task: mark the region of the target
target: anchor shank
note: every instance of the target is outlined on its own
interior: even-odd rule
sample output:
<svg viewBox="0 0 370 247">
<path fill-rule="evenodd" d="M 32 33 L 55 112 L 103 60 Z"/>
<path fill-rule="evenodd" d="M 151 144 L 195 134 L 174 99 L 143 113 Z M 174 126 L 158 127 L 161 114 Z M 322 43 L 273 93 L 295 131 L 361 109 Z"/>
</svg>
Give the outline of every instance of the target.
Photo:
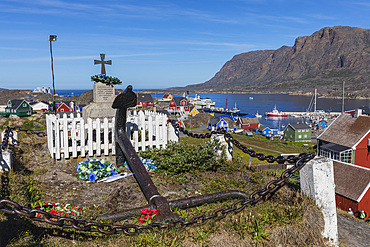
<svg viewBox="0 0 370 247">
<path fill-rule="evenodd" d="M 116 154 L 117 165 L 121 165 L 126 160 L 131 170 L 143 193 L 149 204 L 153 204 L 157 210 L 157 218 L 159 221 L 170 220 L 178 217 L 170 211 L 170 207 L 166 198 L 160 195 L 149 174 L 140 159 L 126 134 L 127 108 L 136 105 L 137 97 L 132 91 L 132 86 L 128 86 L 122 94 L 118 95 L 113 103 L 112 107 L 117 109 L 116 116 L 116 148 L 120 150 Z"/>
</svg>

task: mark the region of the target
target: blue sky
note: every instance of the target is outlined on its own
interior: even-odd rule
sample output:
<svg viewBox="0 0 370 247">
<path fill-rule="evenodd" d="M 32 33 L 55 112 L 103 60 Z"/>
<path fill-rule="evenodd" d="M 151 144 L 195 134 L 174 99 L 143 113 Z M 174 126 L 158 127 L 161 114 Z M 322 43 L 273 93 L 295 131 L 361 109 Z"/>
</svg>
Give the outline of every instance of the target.
<svg viewBox="0 0 370 247">
<path fill-rule="evenodd" d="M 370 20 L 370 2 L 366 0 L 341 1 L 341 0 L 308 1 L 294 0 L 199 0 L 165 1 L 143 0 L 139 1 L 123 0 L 1 0 L 0 5 L 0 87 L 12 89 L 32 89 L 38 86 L 52 86 L 49 34 L 57 34 L 58 40 L 52 44 L 54 57 L 55 89 L 92 89 L 91 75 L 100 74 L 100 65 L 94 65 L 94 59 L 100 59 L 99 53 L 106 53 L 106 60 L 111 59 L 114 65 L 106 66 L 107 75 L 118 77 L 123 83 L 119 88 L 132 84 L 135 89 L 164 88 L 205 82 L 213 77 L 225 63 L 235 55 L 253 50 L 276 49 L 284 45 L 292 46 L 297 36 L 308 36 L 324 27 L 337 25 L 369 28 Z"/>
</svg>

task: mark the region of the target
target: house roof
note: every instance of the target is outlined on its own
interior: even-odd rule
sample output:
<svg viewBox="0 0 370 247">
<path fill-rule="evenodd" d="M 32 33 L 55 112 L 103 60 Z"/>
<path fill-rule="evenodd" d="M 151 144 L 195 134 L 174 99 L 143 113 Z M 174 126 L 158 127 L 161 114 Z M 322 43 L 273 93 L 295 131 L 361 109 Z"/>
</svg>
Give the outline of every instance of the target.
<svg viewBox="0 0 370 247">
<path fill-rule="evenodd" d="M 338 194 L 348 198 L 357 202 L 360 202 L 363 197 L 370 187 L 370 169 L 351 164 L 341 162 L 337 161 L 333 161 L 334 170 L 335 192 Z"/>
<path fill-rule="evenodd" d="M 12 100 L 10 100 L 13 106 L 12 109 L 16 109 L 21 105 L 24 100 L 14 99 Z"/>
<path fill-rule="evenodd" d="M 147 93 L 137 93 L 137 100 L 140 102 L 147 102 L 154 101 L 152 95 Z"/>
<path fill-rule="evenodd" d="M 258 117 L 252 117 L 250 118 L 240 118 L 241 122 L 241 123 L 246 124 L 258 124 L 259 122 L 257 118 Z"/>
<path fill-rule="evenodd" d="M 320 148 L 336 152 L 342 152 L 350 149 L 351 150 L 350 148 L 340 145 L 332 143 L 329 143 L 322 145 Z"/>
<path fill-rule="evenodd" d="M 303 129 L 310 129 L 310 128 L 307 124 L 303 123 L 289 123 L 288 126 L 290 125 L 294 130 Z"/>
<path fill-rule="evenodd" d="M 180 102 L 183 100 L 187 100 L 186 101 L 188 100 L 184 97 L 173 97 L 174 103 L 175 101 L 176 106 L 180 106 Z"/>
<path fill-rule="evenodd" d="M 36 102 L 28 103 L 32 106 L 38 104 L 44 104 L 48 105 L 50 104 L 44 101 L 40 101 Z"/>
<path fill-rule="evenodd" d="M 370 130 L 370 116 L 358 116 L 357 118 L 347 114 L 342 114 L 317 138 L 320 140 L 337 144 L 347 147 L 354 148 L 357 144 Z"/>
<path fill-rule="evenodd" d="M 209 119 L 208 124 L 212 125 L 216 125 L 221 121 L 223 120 L 224 121 L 227 123 L 223 118 L 215 117 L 217 118 L 213 118 Z"/>
</svg>

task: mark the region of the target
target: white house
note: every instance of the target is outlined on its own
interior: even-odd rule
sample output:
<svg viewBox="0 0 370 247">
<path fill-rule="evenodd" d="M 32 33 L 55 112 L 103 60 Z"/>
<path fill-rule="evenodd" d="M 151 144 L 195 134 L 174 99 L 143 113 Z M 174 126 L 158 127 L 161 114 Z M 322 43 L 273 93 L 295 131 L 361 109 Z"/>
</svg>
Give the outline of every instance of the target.
<svg viewBox="0 0 370 247">
<path fill-rule="evenodd" d="M 5 112 L 5 107 L 6 109 L 7 105 L 0 105 L 0 112 Z"/>
<path fill-rule="evenodd" d="M 32 107 L 34 111 L 41 112 L 48 112 L 50 107 L 50 106 L 47 102 L 41 101 L 39 102 L 34 102 L 29 104 L 32 106 Z"/>
</svg>

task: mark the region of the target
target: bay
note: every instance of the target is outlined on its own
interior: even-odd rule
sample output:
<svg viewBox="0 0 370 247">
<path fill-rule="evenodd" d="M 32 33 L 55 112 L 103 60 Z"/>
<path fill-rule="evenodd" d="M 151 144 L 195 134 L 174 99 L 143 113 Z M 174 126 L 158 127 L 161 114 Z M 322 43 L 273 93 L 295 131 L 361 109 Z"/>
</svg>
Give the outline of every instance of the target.
<svg viewBox="0 0 370 247">
<path fill-rule="evenodd" d="M 228 108 L 238 107 L 242 113 L 256 114 L 257 113 L 262 115 L 262 118 L 259 118 L 260 123 L 271 128 L 277 129 L 281 129 L 289 123 L 301 122 L 305 119 L 292 117 L 282 118 L 265 118 L 265 113 L 272 111 L 276 104 L 276 106 L 279 111 L 288 112 L 305 112 L 309 106 L 313 96 L 292 95 L 284 94 L 231 94 L 209 93 L 196 94 L 203 98 L 209 98 L 216 102 L 215 107 L 226 108 L 226 98 L 228 102 Z M 324 98 L 317 98 L 317 110 L 323 110 L 327 112 L 341 112 L 342 106 L 342 99 Z M 345 99 L 345 110 L 352 110 L 364 106 L 370 108 L 370 100 L 350 99 Z M 69 96 L 73 95 L 78 96 L 87 90 L 79 89 L 73 90 L 56 90 L 56 93 L 60 95 Z M 151 95 L 155 98 L 162 98 L 163 93 L 154 93 Z M 195 92 L 188 95 L 192 98 L 196 96 Z M 175 96 L 183 96 L 183 94 L 172 94 Z"/>
<path fill-rule="evenodd" d="M 238 107 L 242 113 L 256 114 L 257 113 L 262 115 L 262 118 L 259 118 L 260 123 L 271 128 L 277 129 L 281 129 L 289 123 L 304 122 L 304 119 L 295 117 L 277 118 L 265 118 L 265 113 L 272 111 L 276 104 L 276 106 L 279 111 L 288 112 L 305 112 L 309 106 L 313 96 L 292 95 L 284 94 L 229 94 L 207 93 L 202 94 L 197 94 L 202 98 L 209 98 L 216 102 L 215 107 L 226 108 L 226 98 L 228 102 L 228 108 Z M 317 110 L 323 110 L 327 112 L 341 112 L 342 106 L 342 99 L 324 98 L 317 98 Z M 345 99 L 344 106 L 345 104 L 345 110 L 352 110 L 364 106 L 370 108 L 370 100 L 350 99 Z M 153 97 L 157 98 L 161 98 L 164 94 L 152 94 Z M 190 98 L 195 97 L 195 93 L 189 93 Z M 174 96 L 183 96 L 183 94 L 174 94 Z"/>
</svg>

